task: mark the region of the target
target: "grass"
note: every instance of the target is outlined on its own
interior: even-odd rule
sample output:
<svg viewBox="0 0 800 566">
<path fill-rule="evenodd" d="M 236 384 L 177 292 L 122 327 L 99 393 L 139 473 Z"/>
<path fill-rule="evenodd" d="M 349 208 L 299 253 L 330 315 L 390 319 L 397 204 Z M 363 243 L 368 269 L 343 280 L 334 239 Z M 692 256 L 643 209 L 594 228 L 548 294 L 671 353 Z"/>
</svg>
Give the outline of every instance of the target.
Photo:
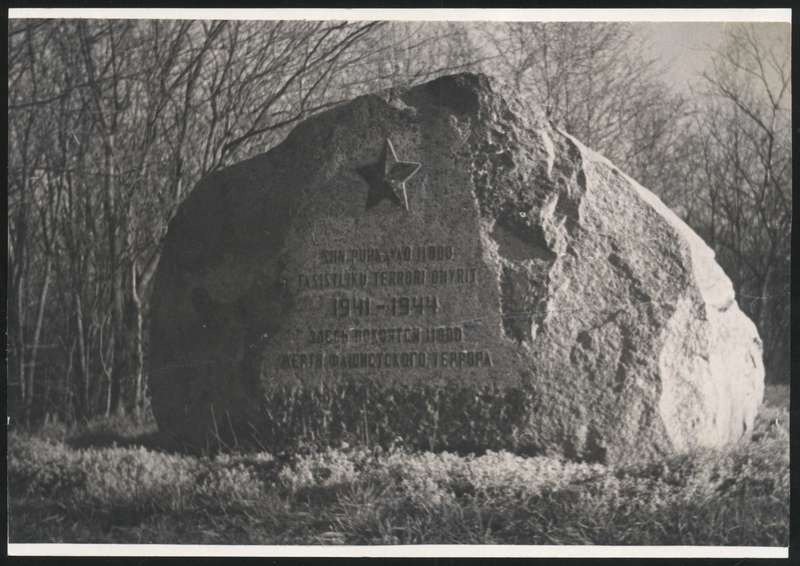
<svg viewBox="0 0 800 566">
<path fill-rule="evenodd" d="M 770 388 L 751 441 L 728 451 L 706 451 L 677 456 L 655 464 L 608 466 L 537 457 L 524 457 L 501 451 L 469 456 L 413 451 L 401 447 L 388 450 L 347 447 L 277 459 L 268 454 L 223 454 L 202 457 L 168 452 L 151 425 L 132 428 L 121 420 L 99 421 L 73 433 L 54 427 L 34 433 L 10 432 L 8 450 L 9 538 L 10 542 L 242 544 L 469 544 L 734 545 L 787 546 L 789 539 L 789 431 L 788 392 Z"/>
</svg>

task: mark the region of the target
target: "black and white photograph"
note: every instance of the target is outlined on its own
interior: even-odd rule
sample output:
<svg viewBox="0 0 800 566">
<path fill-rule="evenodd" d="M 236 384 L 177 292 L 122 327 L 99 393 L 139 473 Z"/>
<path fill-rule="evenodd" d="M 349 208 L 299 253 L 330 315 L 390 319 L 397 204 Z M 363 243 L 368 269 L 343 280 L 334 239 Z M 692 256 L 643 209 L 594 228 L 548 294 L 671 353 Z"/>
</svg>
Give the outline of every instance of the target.
<svg viewBox="0 0 800 566">
<path fill-rule="evenodd" d="M 531 556 L 788 557 L 792 181 L 791 10 L 95 9 L 13 9 L 8 18 L 7 261 L 6 295 L 7 539 L 10 555 L 226 555 L 399 556 Z"/>
</svg>

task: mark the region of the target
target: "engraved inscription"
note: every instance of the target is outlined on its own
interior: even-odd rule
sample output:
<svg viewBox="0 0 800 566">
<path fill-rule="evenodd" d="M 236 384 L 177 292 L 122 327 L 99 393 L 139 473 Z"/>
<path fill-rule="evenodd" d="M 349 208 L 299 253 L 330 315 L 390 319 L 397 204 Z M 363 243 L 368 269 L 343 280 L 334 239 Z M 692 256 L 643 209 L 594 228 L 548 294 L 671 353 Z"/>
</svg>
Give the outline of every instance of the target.
<svg viewBox="0 0 800 566">
<path fill-rule="evenodd" d="M 448 287 L 474 287 L 479 284 L 478 267 L 460 264 L 457 250 L 451 245 L 427 244 L 423 245 L 403 245 L 385 248 L 363 247 L 321 249 L 316 257 L 322 269 L 296 275 L 298 291 L 329 291 L 320 306 L 319 315 L 331 322 L 303 330 L 306 351 L 286 352 L 277 355 L 276 366 L 278 370 L 365 370 L 459 369 L 493 367 L 494 363 L 489 351 L 469 346 L 463 324 L 446 321 L 442 317 L 457 313 L 459 307 L 448 301 L 444 306 L 436 289 Z"/>
<path fill-rule="evenodd" d="M 461 326 L 447 327 L 384 327 L 340 329 L 336 328 L 314 329 L 308 329 L 308 344 L 336 344 L 340 345 L 357 344 L 381 345 L 386 344 L 421 344 L 463 342 L 463 330 Z"/>
<path fill-rule="evenodd" d="M 334 289 L 347 289 L 372 287 L 415 286 L 440 286 L 463 285 L 467 286 L 478 285 L 477 268 L 448 268 L 444 269 L 373 271 L 345 271 L 299 274 L 297 280 L 299 289 L 313 289 L 317 290 Z"/>
<path fill-rule="evenodd" d="M 378 316 L 415 316 L 434 315 L 440 311 L 440 304 L 437 296 L 392 296 L 383 301 L 376 300 L 369 297 L 343 296 L 333 297 L 331 316 L 338 318 Z"/>
<path fill-rule="evenodd" d="M 370 352 L 325 352 L 285 353 L 279 355 L 278 369 L 401 369 L 424 368 L 442 368 L 457 369 L 483 367 L 492 367 L 493 363 L 490 352 L 486 351 L 438 351 Z"/>
<path fill-rule="evenodd" d="M 435 262 L 450 261 L 455 258 L 453 246 L 445 245 L 432 245 L 418 246 L 398 246 L 386 249 L 372 248 L 324 249 L 320 251 L 320 259 L 323 264 L 374 263 L 409 262 Z"/>
</svg>

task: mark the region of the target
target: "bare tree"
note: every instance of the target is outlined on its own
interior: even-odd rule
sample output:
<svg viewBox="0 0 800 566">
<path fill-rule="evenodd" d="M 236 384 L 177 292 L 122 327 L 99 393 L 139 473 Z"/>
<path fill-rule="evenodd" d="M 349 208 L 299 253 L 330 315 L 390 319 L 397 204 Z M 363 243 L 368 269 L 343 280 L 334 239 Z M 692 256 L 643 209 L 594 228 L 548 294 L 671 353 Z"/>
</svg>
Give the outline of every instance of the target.
<svg viewBox="0 0 800 566">
<path fill-rule="evenodd" d="M 703 98 L 687 143 L 694 147 L 694 175 L 686 217 L 717 251 L 718 257 L 733 280 L 740 303 L 757 324 L 765 346 L 765 363 L 771 378 L 785 380 L 788 374 L 789 352 L 789 293 L 792 181 L 791 144 L 791 81 L 788 37 L 770 39 L 756 24 L 728 26 L 724 42 L 715 52 L 711 69 L 703 74 L 698 94 Z"/>
<path fill-rule="evenodd" d="M 655 190 L 667 200 L 674 200 L 681 187 L 671 182 L 674 177 L 671 170 L 685 157 L 682 147 L 674 142 L 680 130 L 680 120 L 686 115 L 686 99 L 671 90 L 660 78 L 663 70 L 653 57 L 647 57 L 646 40 L 631 24 L 615 22 L 509 22 L 484 26 L 480 31 L 494 54 L 485 70 L 503 80 L 522 95 L 540 105 L 550 120 L 601 152 L 645 185 Z"/>
<path fill-rule="evenodd" d="M 35 398 L 36 367 L 44 320 L 44 311 L 52 278 L 52 260 L 41 261 L 42 251 L 40 245 L 37 212 L 40 197 L 39 180 L 43 158 L 42 134 L 49 125 L 49 117 L 42 115 L 32 106 L 25 106 L 20 111 L 15 121 L 9 123 L 8 199 L 9 211 L 8 234 L 8 287 L 10 302 L 8 324 L 11 341 L 9 372 L 11 389 L 16 386 L 23 411 L 22 417 L 26 422 L 30 420 Z M 48 36 L 36 32 L 42 25 L 29 23 L 9 26 L 9 105 L 15 105 L 21 100 L 34 100 L 47 95 L 47 69 L 40 64 L 38 54 L 48 42 Z"/>
<path fill-rule="evenodd" d="M 12 20 L 9 25 L 9 280 L 10 384 L 27 420 L 52 411 L 72 420 L 122 412 L 142 414 L 146 405 L 147 313 L 150 289 L 167 224 L 193 185 L 206 173 L 273 146 L 299 120 L 351 97 L 378 88 L 412 82 L 465 65 L 469 52 L 462 33 L 448 25 L 291 21 L 257 22 L 230 21 Z M 39 356 L 43 342 L 49 347 L 45 366 Z"/>
</svg>

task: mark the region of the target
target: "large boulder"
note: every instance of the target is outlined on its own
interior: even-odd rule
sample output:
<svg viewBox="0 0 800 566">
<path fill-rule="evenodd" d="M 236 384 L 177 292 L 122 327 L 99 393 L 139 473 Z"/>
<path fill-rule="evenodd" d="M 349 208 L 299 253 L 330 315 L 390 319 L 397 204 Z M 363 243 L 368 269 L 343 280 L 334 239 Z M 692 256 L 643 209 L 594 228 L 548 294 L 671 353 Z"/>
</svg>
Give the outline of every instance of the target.
<svg viewBox="0 0 800 566">
<path fill-rule="evenodd" d="M 653 194 L 604 159 L 478 74 L 444 77 L 410 89 L 363 96 L 305 121 L 273 150 L 210 175 L 197 186 L 169 226 L 152 301 L 150 373 L 153 406 L 160 428 L 196 446 L 252 444 L 271 451 L 352 442 L 387 444 L 394 442 L 435 450 L 511 449 L 521 453 L 549 453 L 590 460 L 647 459 L 700 447 L 720 447 L 748 436 L 763 395 L 761 344 L 754 324 L 739 310 L 730 281 L 714 259 L 713 251 Z"/>
</svg>

